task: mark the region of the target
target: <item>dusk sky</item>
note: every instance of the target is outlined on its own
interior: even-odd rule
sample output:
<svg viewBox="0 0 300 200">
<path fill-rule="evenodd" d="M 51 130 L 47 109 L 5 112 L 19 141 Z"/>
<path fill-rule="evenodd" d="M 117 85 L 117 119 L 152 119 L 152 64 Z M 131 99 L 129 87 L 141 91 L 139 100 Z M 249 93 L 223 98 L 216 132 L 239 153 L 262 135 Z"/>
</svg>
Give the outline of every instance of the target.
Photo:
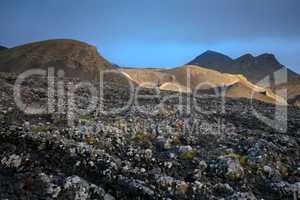
<svg viewBox="0 0 300 200">
<path fill-rule="evenodd" d="M 84 41 L 96 46 L 101 54 L 110 61 L 122 66 L 145 66 L 170 67 L 184 64 L 208 49 L 219 51 L 234 58 L 245 53 L 251 53 L 255 55 L 266 52 L 275 54 L 281 63 L 300 73 L 300 0 L 253 0 L 249 1 L 235 0 L 96 0 L 79 1 L 69 0 L 49 0 L 45 1 L 37 0 L 1 0 L 0 12 L 1 29 L 0 34 L 0 45 L 11 47 L 35 41 L 58 38 L 69 38 Z"/>
</svg>

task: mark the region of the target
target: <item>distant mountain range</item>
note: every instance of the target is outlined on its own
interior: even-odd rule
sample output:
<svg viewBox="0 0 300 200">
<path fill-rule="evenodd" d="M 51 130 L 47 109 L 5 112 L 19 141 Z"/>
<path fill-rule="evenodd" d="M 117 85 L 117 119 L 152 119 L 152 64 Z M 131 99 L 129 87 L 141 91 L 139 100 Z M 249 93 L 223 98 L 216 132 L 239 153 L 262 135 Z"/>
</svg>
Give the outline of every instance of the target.
<svg viewBox="0 0 300 200">
<path fill-rule="evenodd" d="M 287 89 L 287 97 L 289 101 L 295 104 L 300 104 L 300 76 L 280 63 L 273 54 L 263 54 L 256 57 L 250 54 L 246 54 L 236 59 L 233 59 L 228 56 L 218 52 L 212 51 L 206 51 L 206 52 L 197 57 L 188 64 L 204 67 L 215 70 L 225 73 L 235 74 L 239 74 L 243 75 L 250 81 L 255 84 L 265 87 L 270 88 L 274 91 L 277 91 L 283 89 Z M 278 84 L 275 81 L 274 73 L 282 69 L 286 69 L 287 73 L 287 82 Z M 263 81 L 265 78 L 269 78 L 269 82 L 267 84 Z"/>
<path fill-rule="evenodd" d="M 3 72 L 21 73 L 29 69 L 38 68 L 45 69 L 52 67 L 59 69 L 63 69 L 66 77 L 72 77 L 91 80 L 99 77 L 99 71 L 104 70 L 113 70 L 121 72 L 122 76 L 109 76 L 109 81 L 117 82 L 121 85 L 125 85 L 124 79 L 129 79 L 138 85 L 142 85 L 147 82 L 151 82 L 155 83 L 151 87 L 159 86 L 163 90 L 168 90 L 180 92 L 188 92 L 197 89 L 197 85 L 207 82 L 213 83 L 217 87 L 227 86 L 227 91 L 226 96 L 237 98 L 250 98 L 254 90 L 256 99 L 267 102 L 275 102 L 276 96 L 273 92 L 280 87 L 288 89 L 289 102 L 297 104 L 299 102 L 300 86 L 299 75 L 287 69 L 289 82 L 279 86 L 265 87 L 255 84 L 267 76 L 272 76 L 275 71 L 285 67 L 278 62 L 274 55 L 270 54 L 265 54 L 255 57 L 249 54 L 234 59 L 220 53 L 212 51 L 208 51 L 199 56 L 188 64 L 181 67 L 170 69 L 125 69 L 112 64 L 98 53 L 96 47 L 79 41 L 64 39 L 59 40 L 50 40 L 33 43 L 4 50 L 0 52 L 0 71 Z M 187 85 L 187 71 L 191 72 L 191 84 Z M 205 90 L 213 88 L 210 87 L 201 89 Z"/>
<path fill-rule="evenodd" d="M 260 82 L 260 81 L 269 76 L 270 76 L 272 82 L 273 73 L 283 68 L 287 69 L 288 77 L 288 82 L 293 83 L 295 82 L 300 83 L 299 75 L 282 65 L 276 58 L 273 54 L 263 54 L 256 57 L 250 54 L 246 54 L 236 59 L 233 59 L 228 56 L 218 52 L 212 51 L 206 51 L 206 52 L 197 57 L 192 61 L 188 64 L 204 67 L 216 70 L 221 72 L 235 74 L 241 74 L 248 78 L 251 82 L 256 83 Z M 274 83 L 270 84 L 273 85 Z"/>
</svg>

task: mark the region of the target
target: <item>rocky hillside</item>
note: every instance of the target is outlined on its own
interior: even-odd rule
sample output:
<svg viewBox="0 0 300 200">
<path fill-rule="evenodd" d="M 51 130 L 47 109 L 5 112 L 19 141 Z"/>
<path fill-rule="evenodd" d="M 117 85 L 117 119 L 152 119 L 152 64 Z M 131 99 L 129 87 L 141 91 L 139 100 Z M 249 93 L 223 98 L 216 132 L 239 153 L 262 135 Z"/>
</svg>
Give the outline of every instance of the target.
<svg viewBox="0 0 300 200">
<path fill-rule="evenodd" d="M 272 103 L 276 103 L 276 95 L 264 88 L 255 85 L 248 81 L 244 76 L 240 75 L 235 75 L 223 73 L 213 70 L 201 67 L 190 65 L 180 67 L 171 69 L 121 69 L 122 72 L 127 75 L 128 78 L 132 80 L 136 83 L 145 87 L 152 88 L 158 86 L 161 90 L 165 90 L 181 92 L 191 92 L 195 90 L 206 92 L 208 90 L 225 87 L 225 95 L 229 96 L 233 98 L 246 98 L 251 99 L 253 94 L 253 98 L 263 101 Z M 280 103 L 285 103 L 282 99 Z"/>
<path fill-rule="evenodd" d="M 5 72 L 21 73 L 29 69 L 38 68 L 46 69 L 49 67 L 54 67 L 57 69 L 62 69 L 65 71 L 65 75 L 69 77 L 77 77 L 87 79 L 94 78 L 99 70 L 108 69 L 113 69 L 114 67 L 98 53 L 96 47 L 90 45 L 79 41 L 59 39 L 61 40 L 51 40 L 33 43 L 9 49 L 0 53 L 0 71 Z"/>
<path fill-rule="evenodd" d="M 157 101 L 141 99 L 138 104 L 132 104 L 125 111 L 110 115 L 96 111 L 89 114 L 75 116 L 74 126 L 68 127 L 66 114 L 26 115 L 15 106 L 11 82 L 13 75 L 3 74 L 0 79 L 0 199 L 18 200 L 23 199 L 93 200 L 98 199 L 112 200 L 143 199 L 197 199 L 254 200 L 258 199 L 273 200 L 281 200 L 298 199 L 300 192 L 300 110 L 296 107 L 288 106 L 288 129 L 286 133 L 279 132 L 272 126 L 268 126 L 255 117 L 252 109 L 269 117 L 274 117 L 275 105 L 255 101 L 251 104 L 245 99 L 234 100 L 229 98 L 223 111 L 220 99 L 212 97 L 196 97 L 196 105 L 182 104 L 175 98 L 167 100 L 164 110 L 156 107 L 167 96 L 177 94 L 163 91 Z M 30 103 L 43 100 L 48 91 L 33 87 L 33 83 L 39 86 L 47 84 L 47 80 L 34 78 L 26 79 L 22 93 L 23 100 Z M 105 109 L 114 109 L 118 105 L 127 101 L 123 89 L 113 84 L 106 84 L 105 89 Z M 88 102 L 89 93 L 82 91 L 76 104 L 80 107 L 85 107 Z M 142 94 L 149 95 L 156 94 L 152 89 L 145 89 Z M 187 96 L 183 95 L 183 101 L 187 103 Z M 199 111 L 193 106 L 198 106 L 204 110 Z M 75 84 L 77 80 L 68 80 Z"/>
</svg>

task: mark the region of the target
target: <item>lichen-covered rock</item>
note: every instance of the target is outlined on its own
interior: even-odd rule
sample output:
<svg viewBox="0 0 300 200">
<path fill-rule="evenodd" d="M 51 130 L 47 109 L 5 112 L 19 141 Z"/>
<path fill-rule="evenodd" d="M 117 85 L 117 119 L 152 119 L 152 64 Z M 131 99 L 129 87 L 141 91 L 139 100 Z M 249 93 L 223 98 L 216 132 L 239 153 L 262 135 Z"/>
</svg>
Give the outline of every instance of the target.
<svg viewBox="0 0 300 200">
<path fill-rule="evenodd" d="M 233 181 L 237 181 L 242 179 L 244 175 L 244 169 L 241 165 L 240 161 L 238 159 L 230 157 L 221 157 L 218 163 L 217 169 L 220 170 L 220 174 L 221 173 L 229 180 Z"/>
<path fill-rule="evenodd" d="M 274 192 L 281 198 L 291 198 L 296 199 L 300 198 L 300 182 L 299 182 L 292 184 L 285 182 L 281 181 L 283 182 L 272 183 L 271 185 L 273 192 Z"/>
<path fill-rule="evenodd" d="M 110 115 L 103 113 L 101 109 L 89 114 L 73 116 L 74 124 L 69 125 L 67 109 L 61 113 L 34 115 L 26 115 L 15 106 L 12 85 L 16 77 L 0 74 L 0 199 L 18 200 L 23 199 L 56 199 L 61 200 L 70 199 L 104 199 L 108 200 L 119 199 L 254 199 L 296 199 L 299 194 L 300 170 L 299 108 L 288 107 L 288 132 L 282 133 L 265 125 L 252 114 L 252 108 L 271 117 L 276 108 L 272 105 L 254 101 L 251 105 L 244 99 L 226 99 L 225 112 L 217 106 L 223 102 L 216 98 L 196 98 L 198 105 L 211 112 L 202 113 L 183 105 L 178 105 L 178 99 L 168 99 L 164 109 L 157 110 L 157 101 L 141 100 L 141 106 L 132 105 L 122 112 Z M 47 81 L 36 77 L 29 77 L 24 83 L 22 91 L 22 99 L 29 103 L 36 100 L 46 106 L 46 91 Z M 110 110 L 125 103 L 129 93 L 122 86 L 109 82 L 104 85 L 103 109 Z M 84 109 L 88 101 L 89 93 L 81 88 L 78 92 L 80 97 L 76 103 L 78 108 Z M 77 84 L 79 80 L 68 79 L 65 86 Z M 156 92 L 150 89 L 143 89 L 143 94 L 150 95 Z M 161 91 L 161 99 L 173 93 Z M 183 94 L 182 101 L 187 102 L 187 95 Z M 59 102 L 66 106 L 67 102 Z M 158 115 L 152 115 L 155 110 Z M 42 89 L 34 88 L 46 86 Z"/>
<path fill-rule="evenodd" d="M 235 191 L 234 190 L 229 184 L 225 184 L 220 183 L 216 184 L 213 188 L 214 192 L 218 193 L 219 194 L 224 194 L 226 195 L 231 194 Z"/>
<path fill-rule="evenodd" d="M 229 197 L 228 200 L 257 200 L 257 198 L 253 195 L 255 194 L 247 192 L 245 193 L 239 192 Z"/>
<path fill-rule="evenodd" d="M 65 181 L 62 191 L 58 194 L 60 199 L 80 200 L 99 199 L 107 199 L 114 200 L 114 196 L 113 198 L 110 194 L 105 193 L 104 189 L 93 184 L 88 183 L 88 182 L 81 178 L 77 176 L 71 176 L 73 177 L 68 177 Z"/>
<path fill-rule="evenodd" d="M 12 168 L 19 168 L 21 166 L 22 162 L 22 158 L 19 156 L 14 154 L 7 157 L 5 157 L 1 160 L 1 164 L 7 167 Z"/>
</svg>

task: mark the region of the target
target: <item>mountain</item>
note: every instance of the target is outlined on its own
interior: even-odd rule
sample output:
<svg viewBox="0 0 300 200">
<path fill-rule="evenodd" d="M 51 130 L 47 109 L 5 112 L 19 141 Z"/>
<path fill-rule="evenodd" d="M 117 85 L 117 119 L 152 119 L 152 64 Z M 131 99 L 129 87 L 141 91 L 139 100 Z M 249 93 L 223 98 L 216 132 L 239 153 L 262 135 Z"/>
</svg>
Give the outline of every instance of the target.
<svg viewBox="0 0 300 200">
<path fill-rule="evenodd" d="M 9 48 L 3 47 L 5 46 L 0 46 L 0 51 L 2 51 L 7 49 Z"/>
<path fill-rule="evenodd" d="M 114 69 L 112 65 L 98 53 L 96 47 L 90 45 L 83 42 L 65 39 L 60 39 L 56 40 L 49 40 L 28 44 L 9 49 L 0 53 L 0 71 L 5 72 L 21 73 L 29 69 L 39 68 L 40 69 L 46 69 L 50 67 L 53 67 L 57 69 L 63 69 L 66 77 L 75 77 L 87 79 L 94 78 L 99 70 Z"/>
<path fill-rule="evenodd" d="M 297 102 L 298 96 L 300 96 L 300 76 L 280 63 L 273 54 L 267 54 L 267 53 L 257 56 L 256 57 L 250 54 L 246 54 L 236 59 L 233 59 L 227 56 L 220 53 L 211 51 L 207 51 L 193 60 L 189 64 L 205 67 L 225 73 L 236 74 L 240 74 L 244 76 L 253 83 L 263 87 L 271 89 L 274 92 L 284 89 L 287 90 L 287 99 L 291 102 Z M 283 77 L 275 78 L 275 72 L 282 72 L 279 70 L 287 71 L 287 81 L 283 81 L 282 83 L 277 83 L 275 81 Z M 281 95 L 284 97 L 286 95 Z M 268 80 L 267 82 L 264 80 Z"/>
<path fill-rule="evenodd" d="M 241 74 L 243 75 L 252 82 L 255 83 L 259 82 L 268 76 L 273 77 L 273 73 L 281 69 L 287 69 L 288 77 L 288 82 L 300 82 L 299 75 L 292 71 L 288 69 L 283 65 L 279 62 L 273 54 L 263 54 L 256 57 L 250 54 L 246 54 L 236 59 L 233 59 L 228 56 L 224 55 L 220 53 L 211 51 L 207 51 L 193 60 L 189 64 L 198 66 L 205 67 L 215 70 L 226 73 L 237 74 Z"/>
<path fill-rule="evenodd" d="M 193 61 L 188 64 L 193 65 L 195 65 L 208 67 L 213 68 L 215 70 L 221 71 L 219 70 L 225 67 L 232 65 L 233 61 L 233 59 L 228 56 L 224 55 L 224 54 L 209 50 L 194 59 Z"/>
<path fill-rule="evenodd" d="M 47 69 L 51 67 L 64 70 L 66 77 L 72 77 L 89 80 L 93 80 L 99 77 L 99 72 L 105 70 L 112 70 L 120 72 L 122 74 L 106 74 L 104 81 L 125 87 L 128 86 L 128 80 L 132 80 L 134 84 L 151 88 L 159 86 L 161 90 L 167 90 L 181 92 L 190 92 L 197 89 L 198 86 L 202 84 L 201 91 L 210 90 L 216 88 L 227 87 L 227 96 L 235 98 L 252 98 L 253 92 L 256 99 L 267 102 L 274 102 L 275 96 L 265 88 L 259 87 L 247 80 L 249 70 L 244 70 L 245 77 L 239 73 L 235 75 L 227 73 L 222 73 L 224 66 L 226 70 L 231 69 L 229 73 L 238 72 L 244 68 L 246 69 L 255 63 L 259 65 L 264 62 L 273 63 L 275 69 L 279 63 L 274 61 L 267 56 L 254 57 L 250 55 L 246 55 L 234 60 L 229 57 L 222 54 L 211 51 L 207 51 L 196 59 L 199 66 L 203 63 L 217 69 L 211 69 L 195 66 L 197 65 L 186 65 L 181 67 L 170 69 L 125 69 L 112 64 L 100 55 L 97 51 L 96 47 L 79 41 L 63 39 L 57 40 L 50 40 L 33 43 L 13 48 L 0 52 L 0 71 L 18 74 L 30 69 Z M 187 84 L 188 77 L 188 73 L 190 76 L 190 84 Z M 297 91 L 293 97 L 298 96 Z"/>
<path fill-rule="evenodd" d="M 191 92 L 196 90 L 205 93 L 211 90 L 225 87 L 225 96 L 233 98 L 245 98 L 250 99 L 252 98 L 262 101 L 270 103 L 277 103 L 284 104 L 285 102 L 282 98 L 278 97 L 268 90 L 264 88 L 257 86 L 253 84 L 249 81 L 242 75 L 235 75 L 224 73 L 209 69 L 192 65 L 186 65 L 181 67 L 170 69 L 121 69 L 122 72 L 130 79 L 139 85 L 145 87 L 151 88 L 158 87 L 162 90 L 165 90 L 181 92 Z M 280 99 L 277 102 L 276 98 Z"/>
</svg>

